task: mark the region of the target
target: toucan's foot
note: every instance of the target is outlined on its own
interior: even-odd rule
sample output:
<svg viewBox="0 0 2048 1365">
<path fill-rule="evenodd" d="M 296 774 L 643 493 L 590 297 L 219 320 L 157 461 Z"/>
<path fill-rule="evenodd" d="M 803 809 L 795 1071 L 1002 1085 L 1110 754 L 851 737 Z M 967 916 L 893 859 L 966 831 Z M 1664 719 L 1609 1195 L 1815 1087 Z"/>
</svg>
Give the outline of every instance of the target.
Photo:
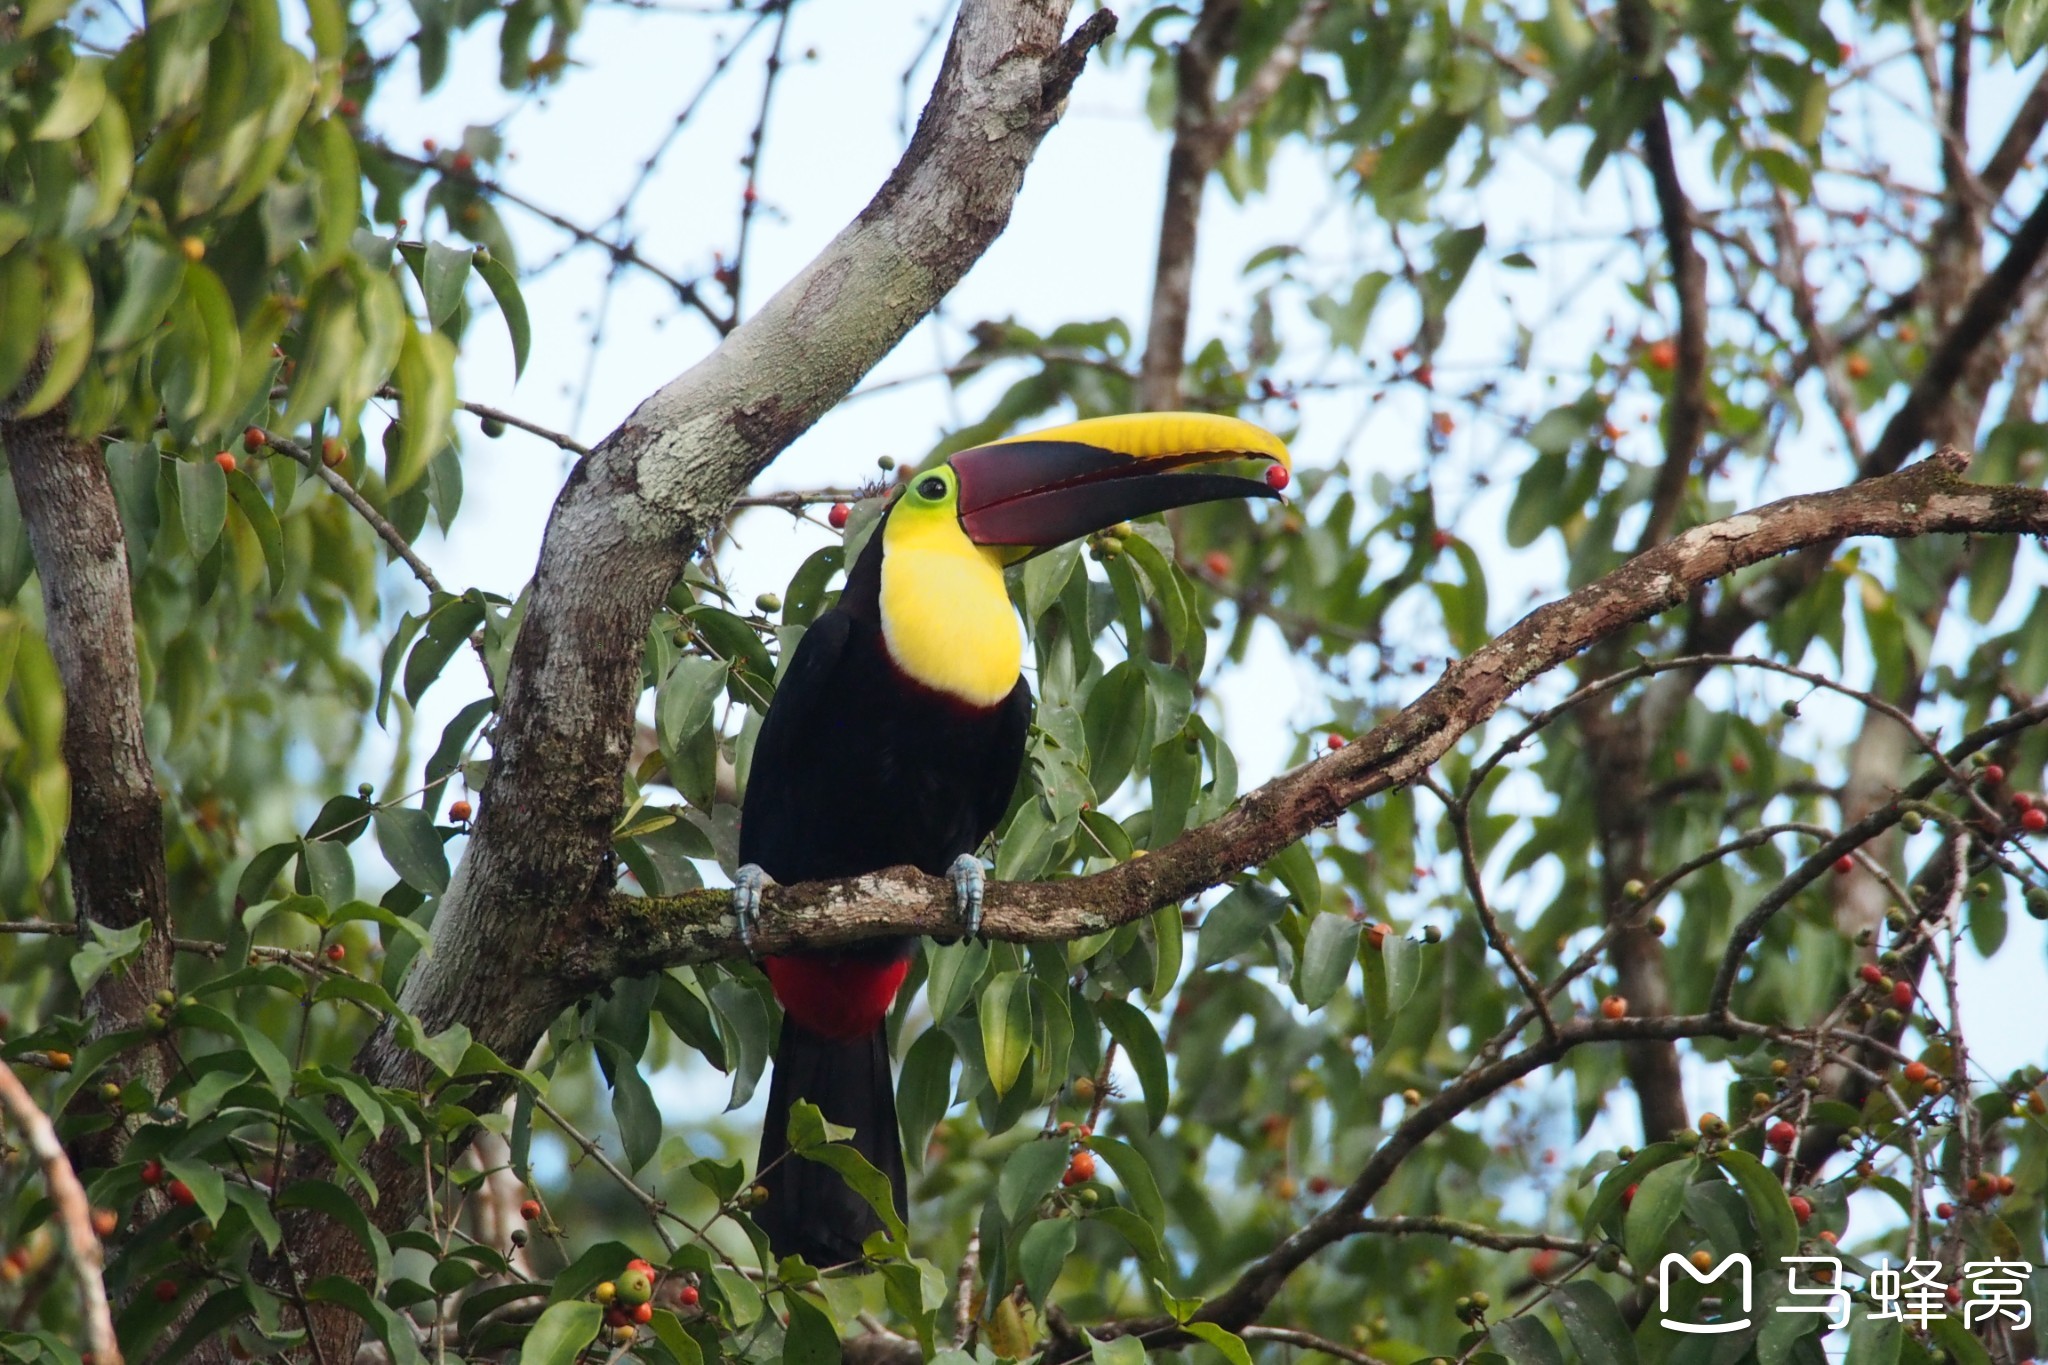
<svg viewBox="0 0 2048 1365">
<path fill-rule="evenodd" d="M 759 864 L 747 863 L 736 870 L 732 894 L 732 907 L 742 943 L 750 956 L 754 956 L 753 931 L 759 919 L 763 888 L 768 884 L 768 879 Z"/>
<path fill-rule="evenodd" d="M 948 877 L 953 887 L 956 910 L 962 925 L 963 938 L 979 938 L 981 934 L 981 922 L 986 876 L 981 862 L 974 854 L 961 854 L 948 868 Z"/>
</svg>

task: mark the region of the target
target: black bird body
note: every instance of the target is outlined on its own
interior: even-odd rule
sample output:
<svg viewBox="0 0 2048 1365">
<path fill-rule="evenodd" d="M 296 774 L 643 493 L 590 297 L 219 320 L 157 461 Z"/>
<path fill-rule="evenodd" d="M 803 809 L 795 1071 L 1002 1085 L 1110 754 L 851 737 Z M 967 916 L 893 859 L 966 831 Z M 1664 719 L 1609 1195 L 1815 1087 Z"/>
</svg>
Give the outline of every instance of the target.
<svg viewBox="0 0 2048 1365">
<path fill-rule="evenodd" d="M 849 876 L 907 863 L 935 876 L 981 845 L 1006 810 L 1021 767 L 1034 702 L 1022 677 L 1000 703 L 983 709 L 915 682 L 890 658 L 882 629 L 879 593 L 884 528 L 878 525 L 850 574 L 838 605 L 818 617 L 801 638 L 756 741 L 742 814 L 739 856 L 779 883 Z M 899 1215 L 906 1210 L 905 1175 L 895 1112 L 885 1018 L 907 970 L 912 939 L 876 940 L 833 952 L 768 958 L 763 962 L 786 1013 L 775 1058 L 759 1161 L 768 1199 L 755 1215 L 778 1255 L 796 1254 L 821 1267 L 858 1258 L 863 1240 L 882 1225 L 873 1211 L 828 1167 L 786 1154 L 786 1119 L 799 1098 L 817 1104 L 827 1120 L 854 1128 L 853 1144 L 890 1179 Z"/>
</svg>

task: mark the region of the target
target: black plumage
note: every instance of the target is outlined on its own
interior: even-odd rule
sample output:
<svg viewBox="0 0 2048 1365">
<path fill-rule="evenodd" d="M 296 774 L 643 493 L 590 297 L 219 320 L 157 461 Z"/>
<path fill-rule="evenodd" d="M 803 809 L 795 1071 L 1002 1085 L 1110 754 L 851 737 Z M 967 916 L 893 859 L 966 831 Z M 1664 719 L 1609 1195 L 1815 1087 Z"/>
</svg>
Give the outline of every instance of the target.
<svg viewBox="0 0 2048 1365">
<path fill-rule="evenodd" d="M 847 578 L 839 603 L 815 620 L 799 642 L 756 740 L 742 814 L 739 856 L 779 883 L 849 876 L 905 863 L 942 876 L 960 855 L 975 852 L 1006 811 L 1022 765 L 1033 702 L 1023 678 L 997 706 L 980 708 L 915 682 L 889 658 L 882 629 L 879 597 L 886 513 Z M 820 1266 L 852 1260 L 880 1220 L 829 1168 L 793 1157 L 782 1160 L 789 1107 L 800 1097 L 818 1105 L 828 1120 L 855 1128 L 854 1145 L 891 1180 L 899 1213 L 905 1208 L 904 1170 L 895 1110 L 884 1016 L 907 967 L 911 939 L 765 961 L 784 1008 L 758 1168 L 770 1198 L 755 1215 L 778 1255 L 798 1254 Z"/>
</svg>

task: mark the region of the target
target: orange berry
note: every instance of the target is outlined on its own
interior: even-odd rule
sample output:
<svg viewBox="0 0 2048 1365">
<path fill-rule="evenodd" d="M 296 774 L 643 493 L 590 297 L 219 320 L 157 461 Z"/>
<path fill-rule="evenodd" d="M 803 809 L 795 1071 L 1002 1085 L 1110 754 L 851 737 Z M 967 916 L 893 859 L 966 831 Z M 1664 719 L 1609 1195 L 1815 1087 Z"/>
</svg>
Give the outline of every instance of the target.
<svg viewBox="0 0 2048 1365">
<path fill-rule="evenodd" d="M 1603 1017 L 1609 1020 L 1619 1020 L 1627 1016 L 1628 1010 L 1628 1003 L 1625 998 L 1618 995 L 1609 995 L 1600 1002 L 1599 1009 Z"/>
<path fill-rule="evenodd" d="M 1667 339 L 1652 343 L 1646 350 L 1645 357 L 1646 363 L 1653 369 L 1669 371 L 1677 364 L 1678 355 L 1675 343 Z"/>
<path fill-rule="evenodd" d="M 267 443 L 267 438 L 261 427 L 253 426 L 246 427 L 242 437 L 243 446 L 245 451 L 252 454 L 263 448 Z"/>
<path fill-rule="evenodd" d="M 1789 1198 L 1789 1204 L 1797 1222 L 1803 1225 L 1809 1221 L 1814 1211 L 1811 1202 L 1803 1196 L 1794 1195 Z"/>
<path fill-rule="evenodd" d="M 1918 1085 L 1924 1083 L 1931 1073 L 1929 1068 L 1922 1062 L 1916 1060 L 1907 1064 L 1903 1069 L 1904 1078 L 1910 1083 Z"/>
<path fill-rule="evenodd" d="M 1204 557 L 1203 566 L 1214 577 L 1229 577 L 1234 567 L 1231 557 L 1221 550 L 1212 550 Z"/>
<path fill-rule="evenodd" d="M 527 1199 L 521 1203 L 519 1211 L 522 1219 L 529 1221 L 537 1220 L 542 1212 L 537 1200 Z"/>
<path fill-rule="evenodd" d="M 1084 1149 L 1073 1152 L 1068 1167 L 1062 1178 L 1063 1185 L 1072 1186 L 1093 1180 L 1096 1173 L 1096 1161 L 1092 1152 Z"/>
<path fill-rule="evenodd" d="M 1853 353 L 1845 360 L 1845 369 L 1849 377 L 1853 380 L 1862 380 L 1870 374 L 1872 366 L 1870 360 L 1865 356 L 1859 353 Z"/>
<path fill-rule="evenodd" d="M 472 818 L 473 808 L 470 802 L 466 800 L 457 800 L 450 805 L 448 814 L 451 820 L 457 823 L 466 823 Z"/>
<path fill-rule="evenodd" d="M 236 471 L 238 463 L 236 457 L 232 452 L 224 450 L 217 453 L 214 457 L 214 461 L 224 473 L 231 473 Z"/>
<path fill-rule="evenodd" d="M 103 1239 L 110 1237 L 118 1230 L 120 1220 L 119 1216 L 113 1209 L 97 1208 L 92 1211 L 92 1225 L 97 1236 Z"/>
</svg>

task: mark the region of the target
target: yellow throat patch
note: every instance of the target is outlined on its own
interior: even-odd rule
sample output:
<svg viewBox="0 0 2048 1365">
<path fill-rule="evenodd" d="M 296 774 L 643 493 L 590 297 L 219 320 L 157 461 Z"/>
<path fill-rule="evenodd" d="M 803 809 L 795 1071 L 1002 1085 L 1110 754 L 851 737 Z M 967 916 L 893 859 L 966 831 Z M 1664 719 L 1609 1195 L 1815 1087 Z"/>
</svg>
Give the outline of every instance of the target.
<svg viewBox="0 0 2048 1365">
<path fill-rule="evenodd" d="M 899 505 L 880 530 L 884 538 L 880 592 L 881 624 L 889 656 L 913 681 L 978 707 L 993 707 L 1007 696 L 1021 675 L 1022 629 L 1005 587 L 1002 561 L 995 550 L 972 544 L 949 509 L 938 515 L 903 515 L 908 509 Z"/>
</svg>

